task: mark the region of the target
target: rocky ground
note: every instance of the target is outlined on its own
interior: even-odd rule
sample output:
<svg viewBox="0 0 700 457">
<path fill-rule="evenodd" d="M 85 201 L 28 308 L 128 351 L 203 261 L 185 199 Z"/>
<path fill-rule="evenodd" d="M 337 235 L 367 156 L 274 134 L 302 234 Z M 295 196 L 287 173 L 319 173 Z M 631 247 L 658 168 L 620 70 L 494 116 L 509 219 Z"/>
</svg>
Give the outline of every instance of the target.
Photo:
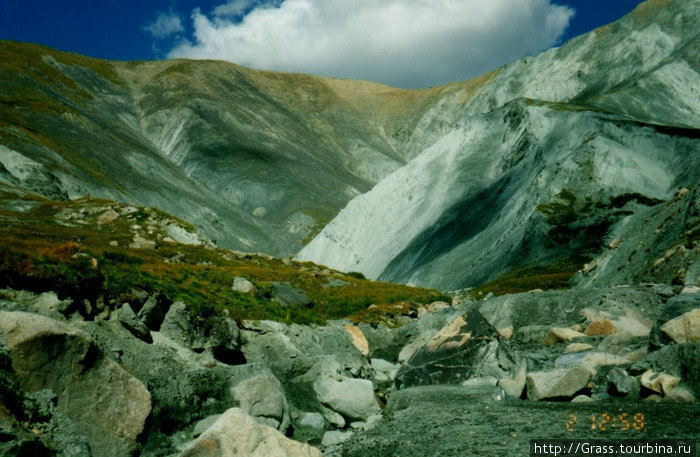
<svg viewBox="0 0 700 457">
<path fill-rule="evenodd" d="M 185 311 L 184 302 L 170 302 L 162 297 L 144 297 L 142 302 L 126 303 L 105 319 L 85 320 L 79 313 L 63 314 L 71 308 L 53 293 L 35 294 L 5 289 L 0 306 L 0 331 L 4 338 L 0 353 L 1 449 L 6 456 L 52 455 L 69 456 L 191 456 L 198 455 L 371 456 L 527 455 L 529 438 L 671 437 L 698 438 L 700 379 L 700 288 L 694 286 L 649 285 L 525 293 L 452 304 L 437 302 L 420 308 L 413 316 L 402 316 L 402 327 L 337 321 L 314 327 L 265 321 L 235 321 L 223 317 L 204 325 Z"/>
</svg>

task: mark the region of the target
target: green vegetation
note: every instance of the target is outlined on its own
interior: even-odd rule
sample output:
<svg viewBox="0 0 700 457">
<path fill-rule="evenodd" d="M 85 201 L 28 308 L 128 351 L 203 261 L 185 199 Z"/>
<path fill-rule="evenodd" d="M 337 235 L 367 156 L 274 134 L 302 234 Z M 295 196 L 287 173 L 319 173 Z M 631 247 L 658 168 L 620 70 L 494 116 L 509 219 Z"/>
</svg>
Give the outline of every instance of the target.
<svg viewBox="0 0 700 457">
<path fill-rule="evenodd" d="M 39 199 L 40 205 L 24 214 L 0 208 L 0 219 L 5 223 L 0 238 L 0 286 L 35 291 L 56 291 L 61 298 L 71 298 L 76 304 L 85 301 L 95 304 L 101 301 L 111 307 L 136 300 L 138 295 L 159 293 L 174 301 L 180 300 L 186 303 L 193 314 L 204 318 L 214 315 L 225 315 L 238 319 L 266 319 L 307 324 L 348 317 L 356 321 L 376 321 L 390 319 L 397 314 L 408 314 L 422 304 L 447 298 L 437 291 L 367 280 L 357 273 L 345 274 L 308 263 L 299 263 L 263 256 L 233 252 L 208 246 L 184 245 L 166 241 L 164 228 L 167 223 L 175 223 L 185 228 L 191 228 L 184 222 L 151 208 L 135 208 L 127 212 L 124 205 L 102 200 L 84 199 L 65 203 Z M 272 285 L 286 282 L 306 294 L 313 300 L 313 307 L 284 306 L 272 300 Z M 231 287 L 235 276 L 242 276 L 255 284 L 259 292 L 254 296 L 233 291 Z M 138 249 L 131 246 L 136 232 L 155 242 L 155 247 Z M 98 224 L 99 218 L 112 209 L 121 215 L 109 223 Z M 366 311 L 369 305 L 376 305 L 370 314 Z"/>
<path fill-rule="evenodd" d="M 565 259 L 561 259 L 546 265 L 533 265 L 517 268 L 498 278 L 481 285 L 471 290 L 470 294 L 475 298 L 479 298 L 491 293 L 495 295 L 500 295 L 525 292 L 536 289 L 546 290 L 555 289 L 564 289 L 568 287 L 571 278 L 590 258 L 583 256 L 575 256 Z"/>
</svg>

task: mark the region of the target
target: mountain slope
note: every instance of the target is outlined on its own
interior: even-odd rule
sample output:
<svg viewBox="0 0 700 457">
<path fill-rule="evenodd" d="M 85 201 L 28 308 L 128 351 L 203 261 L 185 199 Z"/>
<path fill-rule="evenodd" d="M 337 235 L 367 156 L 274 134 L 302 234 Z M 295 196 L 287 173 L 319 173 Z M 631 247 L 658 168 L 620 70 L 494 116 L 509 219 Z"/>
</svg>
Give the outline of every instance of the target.
<svg viewBox="0 0 700 457">
<path fill-rule="evenodd" d="M 0 165 L 0 179 L 56 199 L 72 199 L 87 195 L 158 207 L 185 218 L 222 246 L 285 255 L 296 253 L 303 241 L 330 220 L 351 198 L 370 189 L 374 183 L 405 162 L 433 138 L 433 132 L 417 126 L 424 111 L 431 107 L 437 94 L 462 90 L 450 87 L 421 91 L 398 90 L 372 83 L 333 80 L 309 76 L 254 71 L 228 63 L 207 61 L 113 62 L 95 60 L 32 45 L 0 41 Z"/>
<path fill-rule="evenodd" d="M 596 255 L 607 242 L 608 229 L 627 214 L 670 198 L 681 186 L 696 187 L 700 176 L 699 131 L 700 62 L 697 46 L 700 6 L 697 2 L 653 1 L 645 3 L 620 21 L 577 38 L 558 48 L 504 67 L 458 110 L 457 120 L 439 140 L 406 165 L 388 176 L 369 192 L 353 200 L 297 257 L 345 270 L 358 270 L 370 277 L 449 289 L 479 285 L 518 267 L 537 265 L 558 268 L 562 261 L 575 266 Z"/>
</svg>

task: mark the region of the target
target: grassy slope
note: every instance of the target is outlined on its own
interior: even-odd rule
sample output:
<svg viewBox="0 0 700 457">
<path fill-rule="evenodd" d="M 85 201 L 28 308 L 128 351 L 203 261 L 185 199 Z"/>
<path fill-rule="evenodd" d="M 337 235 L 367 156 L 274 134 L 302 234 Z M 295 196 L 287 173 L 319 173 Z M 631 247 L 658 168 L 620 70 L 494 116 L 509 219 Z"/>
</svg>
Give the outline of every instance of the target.
<svg viewBox="0 0 700 457">
<path fill-rule="evenodd" d="M 345 317 L 366 321 L 389 320 L 397 314 L 407 314 L 421 304 L 447 298 L 436 291 L 371 281 L 323 268 L 310 263 L 298 263 L 262 255 L 244 254 L 205 245 L 187 245 L 170 242 L 164 228 L 172 224 L 191 230 L 188 224 L 162 212 L 149 208 L 134 208 L 129 215 L 125 205 L 103 200 L 83 199 L 67 203 L 53 201 L 30 195 L 17 196 L 0 190 L 0 219 L 4 228 L 0 232 L 0 286 L 41 291 L 57 290 L 60 296 L 115 307 L 123 302 L 136 300 L 136 292 L 162 293 L 172 300 L 181 300 L 188 304 L 192 312 L 204 317 L 216 314 L 228 315 L 237 319 L 266 319 L 307 324 Z M 272 284 L 286 282 L 306 293 L 314 302 L 312 307 L 284 306 L 270 300 Z M 234 292 L 231 288 L 235 276 L 242 276 L 253 282 L 260 291 L 258 297 Z M 156 245 L 150 248 L 129 247 L 137 233 Z M 122 215 L 111 222 L 99 225 L 98 219 L 111 208 Z M 15 209 L 19 204 L 35 206 L 23 213 Z"/>
</svg>

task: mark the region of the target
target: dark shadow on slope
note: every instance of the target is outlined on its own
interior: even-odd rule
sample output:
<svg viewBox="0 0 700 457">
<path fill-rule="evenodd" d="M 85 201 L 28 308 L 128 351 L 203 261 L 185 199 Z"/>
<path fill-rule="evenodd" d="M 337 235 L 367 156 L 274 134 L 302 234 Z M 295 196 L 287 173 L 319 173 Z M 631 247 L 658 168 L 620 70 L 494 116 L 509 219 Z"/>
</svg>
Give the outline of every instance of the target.
<svg viewBox="0 0 700 457">
<path fill-rule="evenodd" d="M 381 280 L 406 281 L 417 267 L 431 262 L 454 249 L 458 245 L 480 233 L 492 223 L 512 193 L 512 177 L 508 174 L 490 186 L 474 195 L 470 196 L 446 210 L 434 224 L 415 238 L 400 254 L 395 257 L 380 276 Z"/>
</svg>

